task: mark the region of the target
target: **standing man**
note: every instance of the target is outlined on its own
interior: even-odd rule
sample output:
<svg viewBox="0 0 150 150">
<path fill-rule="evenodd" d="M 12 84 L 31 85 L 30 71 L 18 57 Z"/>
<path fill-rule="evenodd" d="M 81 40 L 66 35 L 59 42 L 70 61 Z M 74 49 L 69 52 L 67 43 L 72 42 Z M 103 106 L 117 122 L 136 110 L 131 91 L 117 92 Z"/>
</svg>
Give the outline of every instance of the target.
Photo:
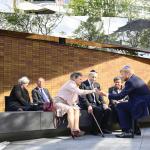
<svg viewBox="0 0 150 150">
<path fill-rule="evenodd" d="M 101 126 L 104 133 L 112 133 L 107 129 L 109 128 L 108 124 L 110 120 L 111 112 L 110 108 L 104 103 L 104 101 L 103 97 L 96 93 L 90 93 L 92 94 L 87 94 L 79 97 L 80 102 L 79 104 L 82 109 L 88 110 L 88 112 L 89 114 L 93 112 L 96 117 L 96 118 Z M 100 84 L 96 82 L 97 76 L 98 75 L 96 71 L 95 70 L 91 70 L 88 76 L 88 79 L 81 84 L 80 88 L 86 90 L 91 90 L 95 88 L 100 90 Z M 96 134 L 95 135 L 99 133 L 98 130 L 98 128 L 93 119 L 92 114 L 91 117 L 93 124 L 93 129 L 92 134 Z"/>
<path fill-rule="evenodd" d="M 44 103 L 48 103 L 52 102 L 52 97 L 51 97 L 49 92 L 48 89 L 44 88 L 45 86 L 45 79 L 43 78 L 39 78 L 37 81 L 37 87 L 32 90 L 32 95 L 33 101 L 34 103 L 39 105 L 40 106 L 41 104 L 41 108 Z"/>
<path fill-rule="evenodd" d="M 132 138 L 132 121 L 133 119 L 136 120 L 142 117 L 149 115 L 148 108 L 148 107 L 150 104 L 150 90 L 146 84 L 145 85 L 144 81 L 135 75 L 131 67 L 129 66 L 124 66 L 120 71 L 121 77 L 125 82 L 125 86 L 123 90 L 118 94 L 107 94 L 103 92 L 100 91 L 99 94 L 102 96 L 108 96 L 109 99 L 113 99 L 118 100 L 122 99 L 128 95 L 129 97 L 129 98 L 128 102 L 120 103 L 117 106 L 117 110 L 119 118 L 120 125 L 122 129 L 122 134 L 115 136 L 122 138 Z M 140 132 L 135 130 L 135 135 L 137 131 L 138 132 Z"/>
</svg>

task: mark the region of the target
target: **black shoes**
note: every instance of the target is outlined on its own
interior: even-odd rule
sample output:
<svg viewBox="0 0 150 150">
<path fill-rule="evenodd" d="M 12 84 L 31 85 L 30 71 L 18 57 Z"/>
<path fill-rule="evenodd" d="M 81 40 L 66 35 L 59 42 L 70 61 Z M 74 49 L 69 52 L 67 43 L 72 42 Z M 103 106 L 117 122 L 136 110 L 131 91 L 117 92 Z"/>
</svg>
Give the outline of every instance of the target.
<svg viewBox="0 0 150 150">
<path fill-rule="evenodd" d="M 114 135 L 118 138 L 133 138 L 133 136 L 132 132 L 123 132 L 120 134 L 119 134 Z"/>
<path fill-rule="evenodd" d="M 131 130 L 127 132 L 124 131 L 120 134 L 115 135 L 116 137 L 121 138 L 134 138 L 134 135 L 139 136 L 141 136 L 141 132 L 140 128 L 136 128 L 136 130 L 135 130 L 133 135 L 133 130 Z"/>
</svg>

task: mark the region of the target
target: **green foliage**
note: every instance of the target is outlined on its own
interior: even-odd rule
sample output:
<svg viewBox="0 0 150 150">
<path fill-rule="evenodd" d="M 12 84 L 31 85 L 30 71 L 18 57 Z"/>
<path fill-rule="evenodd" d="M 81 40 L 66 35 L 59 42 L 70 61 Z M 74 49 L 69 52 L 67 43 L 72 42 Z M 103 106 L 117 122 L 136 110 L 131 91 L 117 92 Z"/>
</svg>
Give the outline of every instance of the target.
<svg viewBox="0 0 150 150">
<path fill-rule="evenodd" d="M 120 14 L 128 12 L 129 6 L 132 2 L 134 0 L 71 0 L 70 5 L 69 3 L 69 8 L 73 9 L 72 10 L 73 15 L 82 16 L 88 15 L 89 16 L 96 16 L 100 17 L 101 16 L 106 17 L 110 16 L 108 17 L 120 16 Z"/>
<path fill-rule="evenodd" d="M 126 45 L 131 47 L 135 47 L 145 49 L 149 49 L 150 47 L 150 28 L 148 29 L 144 29 L 140 31 L 127 31 L 129 30 L 122 32 L 116 33 L 109 36 L 110 42 L 112 43 L 116 43 L 116 41 L 120 42 L 121 45 Z"/>
<path fill-rule="evenodd" d="M 85 16 L 89 16 L 89 17 L 86 22 L 81 22 L 80 26 L 76 29 L 74 33 L 74 37 L 80 39 L 92 41 L 103 42 L 107 42 L 116 41 L 113 39 L 117 37 L 113 37 L 111 40 L 110 37 L 107 35 L 105 35 L 103 27 L 103 24 L 101 20 L 101 17 L 112 17 L 121 16 L 121 14 L 129 13 L 128 12 L 129 6 L 132 2 L 134 0 L 71 0 L 71 1 L 68 7 L 72 9 L 72 14 L 74 15 Z"/>
<path fill-rule="evenodd" d="M 49 14 L 42 15 L 34 14 L 29 14 L 18 12 L 20 13 L 13 13 L 9 14 L 5 13 L 0 13 L 0 23 L 2 30 L 3 28 L 7 30 L 8 30 L 24 32 L 35 33 L 48 35 L 52 33 L 53 29 L 60 23 L 63 17 L 62 15 L 56 14 L 53 15 Z"/>
<path fill-rule="evenodd" d="M 111 43 L 130 46 L 132 47 L 145 48 L 150 48 L 150 29 L 143 30 L 139 32 L 140 31 L 128 31 L 117 33 L 118 34 L 105 35 L 102 22 L 101 21 L 101 17 L 127 17 L 131 21 L 135 18 L 140 18 L 139 15 L 140 13 L 144 8 L 147 12 L 148 8 L 150 8 L 148 4 L 143 3 L 143 6 L 138 6 L 136 2 L 138 2 L 135 0 L 72 0 L 68 7 L 72 9 L 72 14 L 75 15 L 85 16 L 89 16 L 89 17 L 86 22 L 81 22 L 80 26 L 75 30 L 74 35 L 75 38 L 91 41 L 110 43 Z M 146 15 L 145 17 L 149 17 L 147 13 L 145 11 Z"/>
<path fill-rule="evenodd" d="M 30 16 L 26 14 L 14 13 L 12 14 L 7 14 L 5 15 L 5 19 L 6 19 L 9 25 L 9 28 L 8 29 L 16 30 L 21 31 L 28 32 L 29 30 L 29 28 Z"/>
<path fill-rule="evenodd" d="M 147 48 L 145 49 L 150 49 L 150 29 L 145 29 L 142 33 L 139 40 L 140 47 Z"/>
<path fill-rule="evenodd" d="M 76 29 L 74 33 L 76 38 L 89 41 L 101 41 L 101 37 L 104 35 L 103 26 L 103 25 L 100 18 L 96 17 L 89 17 L 86 22 L 81 22 L 80 26 Z"/>
</svg>

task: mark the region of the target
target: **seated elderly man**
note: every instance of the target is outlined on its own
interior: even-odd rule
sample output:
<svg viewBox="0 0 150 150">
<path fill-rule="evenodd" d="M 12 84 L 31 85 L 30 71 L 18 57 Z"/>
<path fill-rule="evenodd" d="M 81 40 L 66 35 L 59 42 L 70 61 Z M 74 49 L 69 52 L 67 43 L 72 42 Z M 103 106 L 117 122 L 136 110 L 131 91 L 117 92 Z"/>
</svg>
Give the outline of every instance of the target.
<svg viewBox="0 0 150 150">
<path fill-rule="evenodd" d="M 37 81 L 37 85 L 32 91 L 32 98 L 34 103 L 39 105 L 37 106 L 40 106 L 40 109 L 43 110 L 43 104 L 47 103 L 51 103 L 52 102 L 52 98 L 47 88 L 45 88 L 45 79 L 43 78 L 39 78 Z"/>
<path fill-rule="evenodd" d="M 31 104 L 29 94 L 27 88 L 28 85 L 30 81 L 29 80 L 27 77 L 23 77 L 18 80 L 18 84 L 14 86 L 10 94 L 10 100 L 8 106 L 9 104 L 8 109 L 10 111 L 29 111 L 34 110 L 34 108 Z"/>
<path fill-rule="evenodd" d="M 120 103 L 118 104 L 117 109 L 118 114 L 119 118 L 120 125 L 123 131 L 121 135 L 115 135 L 120 138 L 132 138 L 132 121 L 133 119 L 136 120 L 142 117 L 149 115 L 148 108 L 148 107 L 150 104 L 150 90 L 143 80 L 136 76 L 133 72 L 132 68 L 129 66 L 124 66 L 120 71 L 121 77 L 125 82 L 125 86 L 123 90 L 120 93 L 116 94 L 107 94 L 104 92 L 100 91 L 99 94 L 102 96 L 108 96 L 109 99 L 113 99 L 118 100 L 122 99 L 128 95 L 129 97 L 129 98 L 128 102 Z"/>
<path fill-rule="evenodd" d="M 126 96 L 126 97 L 120 100 L 110 99 L 109 100 L 109 105 L 112 111 L 112 123 L 115 122 L 113 123 L 118 123 L 118 116 L 116 108 L 119 103 L 123 102 L 127 102 L 128 100 L 128 96 Z M 115 77 L 113 81 L 114 81 L 114 86 L 110 87 L 108 91 L 109 94 L 119 94 L 123 89 L 123 87 L 121 77 L 117 76 L 119 77 Z"/>
<path fill-rule="evenodd" d="M 85 95 L 79 96 L 79 106 L 83 109 L 88 110 L 89 114 L 92 112 L 93 112 L 95 116 L 102 128 L 103 132 L 108 134 L 112 132 L 110 131 L 109 130 L 109 126 L 111 114 L 111 110 L 110 109 L 105 103 L 103 97 L 96 93 L 90 93 Z M 100 84 L 96 82 L 97 76 L 98 75 L 96 71 L 95 70 L 91 70 L 88 76 L 88 79 L 81 84 L 80 88 L 86 90 L 91 90 L 95 88 L 100 90 Z M 98 128 L 93 119 L 92 115 L 89 116 L 91 117 L 93 124 L 93 128 L 91 132 L 92 134 L 96 135 L 100 132 L 98 132 Z"/>
</svg>

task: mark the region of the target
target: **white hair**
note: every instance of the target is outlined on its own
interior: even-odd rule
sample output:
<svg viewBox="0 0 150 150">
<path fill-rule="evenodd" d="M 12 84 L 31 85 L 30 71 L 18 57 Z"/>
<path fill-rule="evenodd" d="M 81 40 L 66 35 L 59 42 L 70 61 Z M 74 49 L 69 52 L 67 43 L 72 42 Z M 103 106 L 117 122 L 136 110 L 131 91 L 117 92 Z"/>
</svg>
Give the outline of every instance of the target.
<svg viewBox="0 0 150 150">
<path fill-rule="evenodd" d="M 19 84 L 29 84 L 30 81 L 28 77 L 24 76 L 25 77 L 21 77 L 18 81 Z"/>
</svg>

